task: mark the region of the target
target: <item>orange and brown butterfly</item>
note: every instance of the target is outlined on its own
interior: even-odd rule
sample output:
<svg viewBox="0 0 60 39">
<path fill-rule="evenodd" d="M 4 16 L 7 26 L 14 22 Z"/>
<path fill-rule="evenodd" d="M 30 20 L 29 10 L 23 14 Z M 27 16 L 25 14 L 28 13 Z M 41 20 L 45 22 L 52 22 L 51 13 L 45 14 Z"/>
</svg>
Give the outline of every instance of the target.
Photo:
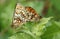
<svg viewBox="0 0 60 39">
<path fill-rule="evenodd" d="M 25 7 L 23 6 L 19 3 L 17 3 L 16 6 L 13 16 L 12 26 L 15 27 L 17 27 L 27 22 L 28 21 L 35 22 L 33 21 L 37 21 L 41 18 L 40 17 L 33 8 L 29 7 Z"/>
</svg>

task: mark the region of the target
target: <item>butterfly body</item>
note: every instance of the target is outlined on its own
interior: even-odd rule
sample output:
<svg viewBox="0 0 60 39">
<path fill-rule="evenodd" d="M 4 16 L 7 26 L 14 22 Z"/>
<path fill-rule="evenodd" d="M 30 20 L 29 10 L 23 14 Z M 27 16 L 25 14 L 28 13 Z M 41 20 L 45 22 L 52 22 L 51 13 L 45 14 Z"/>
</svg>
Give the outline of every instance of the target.
<svg viewBox="0 0 60 39">
<path fill-rule="evenodd" d="M 40 17 L 33 8 L 29 7 L 23 7 L 21 4 L 17 3 L 13 17 L 13 20 L 12 25 L 16 27 L 25 23 L 28 21 L 32 21 L 30 22 L 36 21 L 40 19 Z"/>
</svg>

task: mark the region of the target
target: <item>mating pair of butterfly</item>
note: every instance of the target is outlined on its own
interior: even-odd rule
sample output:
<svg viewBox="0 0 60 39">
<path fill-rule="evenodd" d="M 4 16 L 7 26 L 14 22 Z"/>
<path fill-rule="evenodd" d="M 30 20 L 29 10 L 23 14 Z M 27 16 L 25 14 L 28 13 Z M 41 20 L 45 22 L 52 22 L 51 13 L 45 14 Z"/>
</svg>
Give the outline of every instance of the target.
<svg viewBox="0 0 60 39">
<path fill-rule="evenodd" d="M 15 27 L 17 27 L 27 22 L 28 21 L 34 22 L 35 21 L 39 21 L 40 17 L 33 8 L 29 7 L 25 7 L 23 6 L 19 3 L 17 3 L 16 6 L 13 16 L 12 26 Z"/>
</svg>

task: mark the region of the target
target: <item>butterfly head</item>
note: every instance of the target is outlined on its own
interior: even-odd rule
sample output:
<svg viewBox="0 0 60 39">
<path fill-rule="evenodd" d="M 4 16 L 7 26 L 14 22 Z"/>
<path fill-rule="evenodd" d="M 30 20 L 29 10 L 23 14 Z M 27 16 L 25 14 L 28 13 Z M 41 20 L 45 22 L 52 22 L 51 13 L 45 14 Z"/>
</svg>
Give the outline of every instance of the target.
<svg viewBox="0 0 60 39">
<path fill-rule="evenodd" d="M 16 9 L 24 9 L 24 7 L 19 3 L 16 4 Z"/>
</svg>

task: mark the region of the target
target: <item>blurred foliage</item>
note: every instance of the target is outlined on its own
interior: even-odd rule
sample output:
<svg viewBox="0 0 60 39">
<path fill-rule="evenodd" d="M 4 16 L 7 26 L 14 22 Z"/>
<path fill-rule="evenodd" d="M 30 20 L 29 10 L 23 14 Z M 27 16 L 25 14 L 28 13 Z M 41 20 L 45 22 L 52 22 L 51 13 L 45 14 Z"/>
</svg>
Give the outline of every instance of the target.
<svg viewBox="0 0 60 39">
<path fill-rule="evenodd" d="M 39 20 L 41 21 L 37 22 L 27 22 L 26 24 L 22 25 L 23 26 L 16 29 L 13 29 L 11 28 L 12 20 L 13 15 L 16 3 L 18 2 L 22 4 L 24 6 L 29 6 L 35 9 L 37 13 L 41 16 L 43 16 L 42 13 L 43 10 L 45 5 L 45 1 L 48 1 L 46 0 L 0 0 L 0 39 L 60 39 L 60 0 L 49 0 L 49 6 L 48 10 L 43 18 Z"/>
</svg>

